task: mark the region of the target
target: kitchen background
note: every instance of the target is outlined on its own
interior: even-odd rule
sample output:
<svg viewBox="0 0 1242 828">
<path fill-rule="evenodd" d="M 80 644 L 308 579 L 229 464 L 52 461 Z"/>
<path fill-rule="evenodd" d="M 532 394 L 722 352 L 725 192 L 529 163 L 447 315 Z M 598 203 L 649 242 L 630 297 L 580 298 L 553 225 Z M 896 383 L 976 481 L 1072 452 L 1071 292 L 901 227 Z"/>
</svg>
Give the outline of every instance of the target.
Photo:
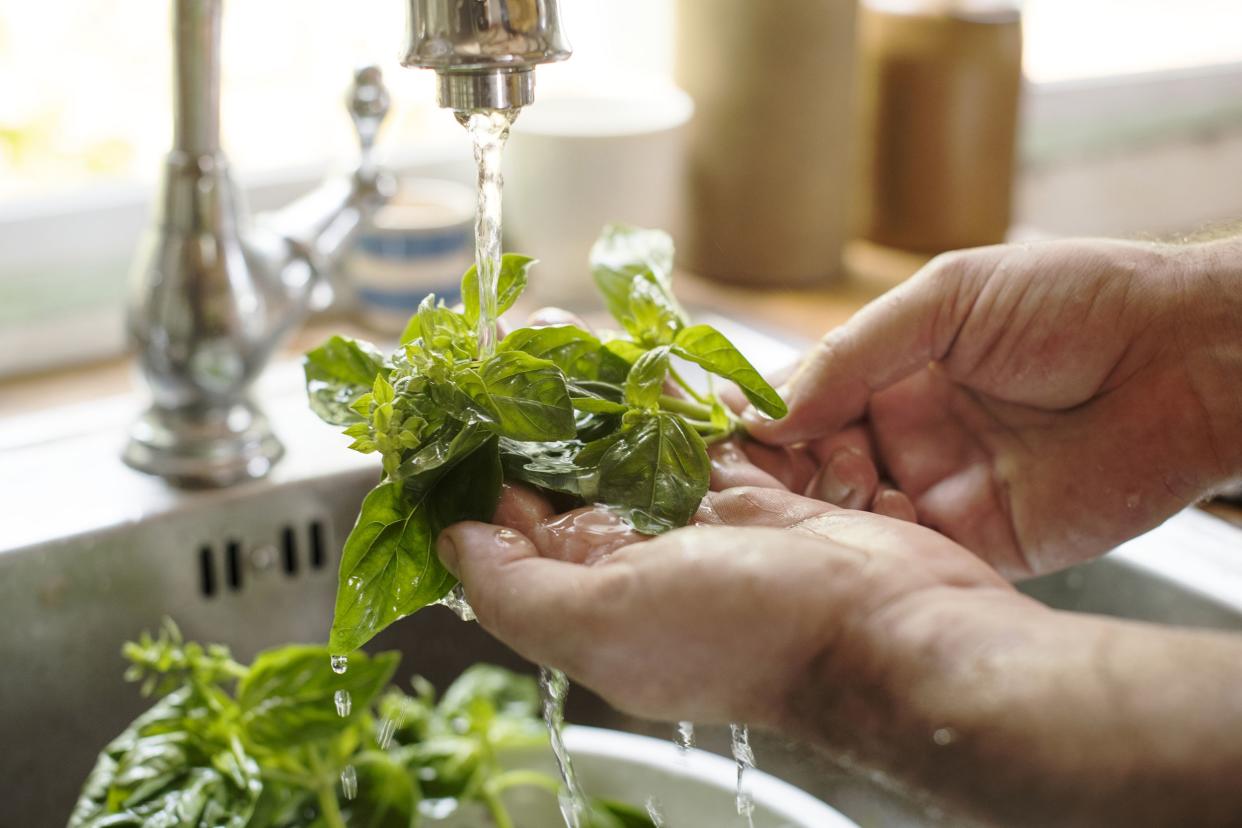
<svg viewBox="0 0 1242 828">
<path fill-rule="evenodd" d="M 20 373 L 117 353 L 124 347 L 121 320 L 126 273 L 170 138 L 170 4 L 139 0 L 65 0 L 52 4 L 0 1 L 0 374 Z M 1014 235 L 1180 233 L 1241 216 L 1242 212 L 1242 38 L 1242 6 L 1225 0 L 1029 0 L 1022 5 L 1023 99 L 1013 217 Z M 379 147 L 383 158 L 399 171 L 470 181 L 466 142 L 449 114 L 434 107 L 433 76 L 397 66 L 405 10 L 400 0 L 266 0 L 229 4 L 224 17 L 222 119 L 224 144 L 254 209 L 280 205 L 315 183 L 327 168 L 346 169 L 356 153 L 355 139 L 340 102 L 353 66 L 372 61 L 382 66 L 394 103 Z M 568 95 L 599 95 L 671 82 L 677 67 L 676 6 L 671 0 L 566 0 L 565 15 L 575 57 L 539 71 L 540 101 Z M 877 8 L 920 4 L 876 1 Z M 815 4 L 792 2 L 802 13 Z"/>
</svg>

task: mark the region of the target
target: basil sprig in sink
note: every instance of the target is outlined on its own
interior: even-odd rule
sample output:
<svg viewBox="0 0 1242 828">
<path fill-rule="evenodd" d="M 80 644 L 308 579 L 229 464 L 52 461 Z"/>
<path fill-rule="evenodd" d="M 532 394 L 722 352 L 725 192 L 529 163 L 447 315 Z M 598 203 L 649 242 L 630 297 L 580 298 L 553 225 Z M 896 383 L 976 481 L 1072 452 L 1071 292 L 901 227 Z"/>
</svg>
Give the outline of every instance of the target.
<svg viewBox="0 0 1242 828">
<path fill-rule="evenodd" d="M 707 325 L 692 325 L 672 293 L 673 244 L 664 232 L 614 225 L 607 227 L 592 250 L 590 268 L 607 307 L 624 332 L 603 337 L 573 325 L 515 329 L 499 342 L 494 355 L 481 356 L 476 334 L 479 313 L 476 269 L 463 276 L 464 309 L 458 311 L 429 295 L 411 319 L 396 350 L 386 357 L 368 343 L 335 336 L 306 355 L 305 371 L 311 407 L 324 421 L 343 427 L 352 449 L 380 456 L 383 480 L 366 498 L 344 547 L 329 647 L 334 654 L 351 653 L 391 623 L 445 596 L 456 582 L 434 553 L 437 533 L 455 521 L 491 518 L 504 480 L 519 481 L 582 503 L 604 503 L 640 532 L 653 535 L 687 524 L 708 488 L 710 467 L 706 446 L 735 434 L 740 423 L 717 395 L 692 388 L 676 371 L 676 360 L 684 360 L 736 384 L 757 408 L 776 418 L 787 411 L 780 397 L 723 334 Z M 524 290 L 534 259 L 506 253 L 498 280 L 498 312 L 510 309 Z"/>
</svg>

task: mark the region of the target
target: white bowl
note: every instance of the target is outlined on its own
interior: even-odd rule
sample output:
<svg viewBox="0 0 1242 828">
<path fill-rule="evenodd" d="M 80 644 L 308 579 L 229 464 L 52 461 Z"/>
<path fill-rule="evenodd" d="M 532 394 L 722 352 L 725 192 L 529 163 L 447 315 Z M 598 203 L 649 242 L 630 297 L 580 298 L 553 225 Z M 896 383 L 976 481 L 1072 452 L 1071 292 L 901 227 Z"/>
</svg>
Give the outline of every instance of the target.
<svg viewBox="0 0 1242 828">
<path fill-rule="evenodd" d="M 747 823 L 735 813 L 736 769 L 732 760 L 700 750 L 681 751 L 673 742 L 611 730 L 569 725 L 565 731 L 565 741 L 582 786 L 588 795 L 627 802 L 642 808 L 650 797 L 657 803 L 666 828 L 729 828 Z M 754 828 L 858 828 L 857 824 L 829 806 L 797 788 L 764 772 L 752 769 L 745 774 L 746 786 L 754 796 Z M 528 789 L 514 789 L 504 798 L 519 828 L 557 828 L 563 824 L 555 803 L 546 792 Z M 505 756 L 505 764 L 556 774 L 550 752 L 546 749 L 514 752 Z M 446 826 L 476 826 L 488 824 L 477 810 L 462 808 L 439 825 Z"/>
</svg>

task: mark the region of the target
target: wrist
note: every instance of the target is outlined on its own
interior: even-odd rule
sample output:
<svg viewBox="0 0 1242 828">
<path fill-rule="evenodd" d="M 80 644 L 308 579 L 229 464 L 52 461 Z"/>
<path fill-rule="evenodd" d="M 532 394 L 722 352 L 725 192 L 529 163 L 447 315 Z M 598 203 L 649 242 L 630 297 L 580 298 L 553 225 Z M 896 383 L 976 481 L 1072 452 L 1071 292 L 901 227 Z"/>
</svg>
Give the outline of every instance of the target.
<svg viewBox="0 0 1242 828">
<path fill-rule="evenodd" d="M 1187 375 L 1203 408 L 1208 424 L 1207 449 L 1217 485 L 1242 475 L 1242 236 L 1186 247 L 1178 257 L 1184 286 L 1179 295 L 1181 310 L 1179 322 Z"/>
</svg>

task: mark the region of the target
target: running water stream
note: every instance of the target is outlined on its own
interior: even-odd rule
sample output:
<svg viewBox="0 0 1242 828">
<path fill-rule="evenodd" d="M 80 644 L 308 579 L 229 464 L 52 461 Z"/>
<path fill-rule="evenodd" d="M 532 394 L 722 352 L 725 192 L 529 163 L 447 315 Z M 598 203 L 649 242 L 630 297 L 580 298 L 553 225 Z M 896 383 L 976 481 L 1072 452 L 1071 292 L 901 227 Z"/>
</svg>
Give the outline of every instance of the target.
<svg viewBox="0 0 1242 828">
<path fill-rule="evenodd" d="M 747 724 L 730 724 L 731 736 L 731 751 L 737 767 L 736 800 L 737 814 L 744 819 L 749 828 L 754 828 L 754 816 L 755 804 L 750 790 L 745 783 L 746 771 L 755 768 L 755 757 L 749 742 L 749 732 Z"/>
</svg>

